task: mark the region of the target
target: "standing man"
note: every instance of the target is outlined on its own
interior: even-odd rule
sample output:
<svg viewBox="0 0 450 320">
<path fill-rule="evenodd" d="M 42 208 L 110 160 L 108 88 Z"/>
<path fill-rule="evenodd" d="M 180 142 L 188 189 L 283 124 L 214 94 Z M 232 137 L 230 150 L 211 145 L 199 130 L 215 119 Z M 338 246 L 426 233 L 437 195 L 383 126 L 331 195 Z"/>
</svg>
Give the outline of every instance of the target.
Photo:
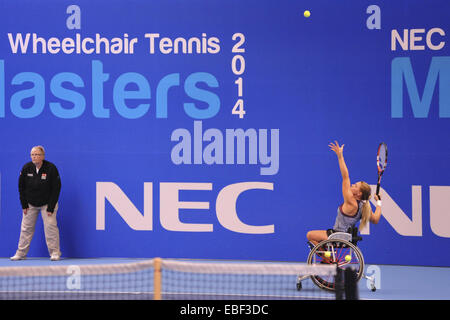
<svg viewBox="0 0 450 320">
<path fill-rule="evenodd" d="M 53 163 L 44 160 L 45 154 L 45 149 L 41 146 L 36 146 L 31 149 L 31 162 L 26 163 L 21 170 L 19 180 L 19 188 L 20 200 L 23 212 L 20 237 L 17 252 L 10 260 L 21 260 L 26 258 L 35 229 L 36 221 L 40 210 L 43 221 L 46 241 L 51 260 L 55 261 L 59 260 L 61 255 L 59 237 L 59 230 L 57 224 L 56 215 L 58 208 L 58 202 L 61 186 L 60 176 L 56 167 Z"/>
</svg>

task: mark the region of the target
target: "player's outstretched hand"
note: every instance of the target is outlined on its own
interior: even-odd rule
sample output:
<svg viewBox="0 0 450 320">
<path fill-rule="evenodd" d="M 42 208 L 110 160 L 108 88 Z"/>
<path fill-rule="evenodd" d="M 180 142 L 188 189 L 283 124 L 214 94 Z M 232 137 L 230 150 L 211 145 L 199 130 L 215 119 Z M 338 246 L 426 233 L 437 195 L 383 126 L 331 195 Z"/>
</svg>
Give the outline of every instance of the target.
<svg viewBox="0 0 450 320">
<path fill-rule="evenodd" d="M 334 143 L 332 141 L 329 145 L 330 149 L 335 152 L 338 157 L 343 155 L 343 149 L 345 145 L 346 144 L 342 144 L 342 146 L 339 146 L 339 144 L 336 140 Z"/>
</svg>

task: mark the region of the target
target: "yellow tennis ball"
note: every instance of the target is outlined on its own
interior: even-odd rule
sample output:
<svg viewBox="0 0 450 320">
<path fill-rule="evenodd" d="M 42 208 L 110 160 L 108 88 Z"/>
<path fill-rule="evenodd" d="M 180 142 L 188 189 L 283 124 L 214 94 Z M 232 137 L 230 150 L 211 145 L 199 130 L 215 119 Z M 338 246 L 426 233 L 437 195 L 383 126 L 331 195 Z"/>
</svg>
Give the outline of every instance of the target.
<svg viewBox="0 0 450 320">
<path fill-rule="evenodd" d="M 304 17 L 308 18 L 308 16 L 309 18 L 311 14 L 309 10 L 305 10 L 304 13 Z"/>
<path fill-rule="evenodd" d="M 331 256 L 331 252 L 327 251 L 324 253 L 324 255 L 326 258 L 330 258 Z"/>
<path fill-rule="evenodd" d="M 345 258 L 346 263 L 347 262 L 351 261 L 352 257 L 351 259 L 351 255 L 346 255 Z"/>
</svg>

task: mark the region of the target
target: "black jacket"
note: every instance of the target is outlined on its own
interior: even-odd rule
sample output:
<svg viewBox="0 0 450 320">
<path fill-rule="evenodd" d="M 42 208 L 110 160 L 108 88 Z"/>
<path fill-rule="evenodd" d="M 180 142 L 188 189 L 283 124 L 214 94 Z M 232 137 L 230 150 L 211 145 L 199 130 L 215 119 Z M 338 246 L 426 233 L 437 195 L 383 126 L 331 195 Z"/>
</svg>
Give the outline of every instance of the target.
<svg viewBox="0 0 450 320">
<path fill-rule="evenodd" d="M 26 163 L 21 170 L 19 180 L 19 187 L 20 201 L 23 209 L 28 208 L 28 204 L 39 207 L 47 204 L 47 212 L 53 212 L 58 200 L 61 188 L 61 183 L 59 173 L 55 165 L 48 161 L 44 160 L 38 174 L 36 171 L 36 166 L 31 162 Z"/>
</svg>

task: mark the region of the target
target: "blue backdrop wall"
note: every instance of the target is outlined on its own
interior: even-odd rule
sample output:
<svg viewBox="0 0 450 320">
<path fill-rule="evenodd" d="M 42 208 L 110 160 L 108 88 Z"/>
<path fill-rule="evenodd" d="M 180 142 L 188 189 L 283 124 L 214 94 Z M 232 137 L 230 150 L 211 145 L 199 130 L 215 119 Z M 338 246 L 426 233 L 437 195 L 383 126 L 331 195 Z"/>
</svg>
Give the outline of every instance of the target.
<svg viewBox="0 0 450 320">
<path fill-rule="evenodd" d="M 0 130 L 2 154 L 0 158 L 0 256 L 14 255 L 20 231 L 21 213 L 17 184 L 20 169 L 29 159 L 31 146 L 44 145 L 47 159 L 57 165 L 62 181 L 58 215 L 63 257 L 163 257 L 299 261 L 307 258 L 306 232 L 311 229 L 327 229 L 333 226 L 337 206 L 342 202 L 340 175 L 336 157 L 327 146 L 330 141 L 345 143 L 344 153 L 352 180 L 376 184 L 376 148 L 382 140 L 389 146 L 389 166 L 383 178 L 383 215 L 379 224 L 364 230 L 361 245 L 367 263 L 450 266 L 450 257 L 441 252 L 450 245 L 450 144 L 450 105 L 449 4 L 448 0 L 347 1 L 234 1 L 177 0 L 153 1 L 0 1 Z M 47 256 L 41 221 L 39 221 L 29 256 Z"/>
</svg>

